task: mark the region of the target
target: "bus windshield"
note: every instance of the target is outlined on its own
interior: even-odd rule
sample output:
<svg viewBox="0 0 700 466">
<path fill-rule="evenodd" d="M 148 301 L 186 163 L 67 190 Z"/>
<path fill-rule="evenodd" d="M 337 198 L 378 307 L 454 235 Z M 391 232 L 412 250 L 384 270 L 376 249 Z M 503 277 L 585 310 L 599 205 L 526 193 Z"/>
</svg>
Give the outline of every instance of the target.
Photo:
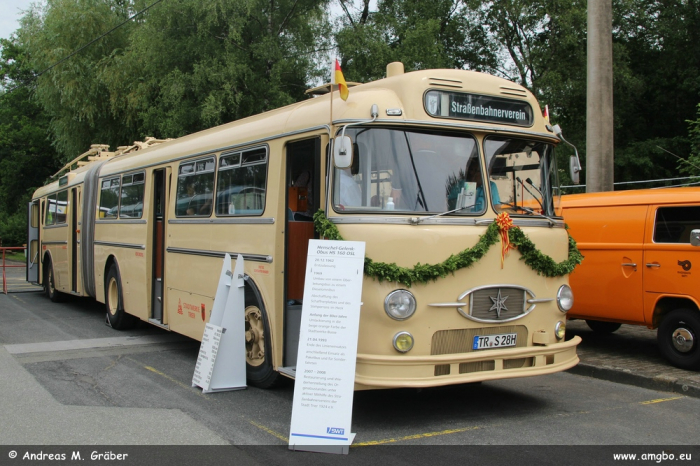
<svg viewBox="0 0 700 466">
<path fill-rule="evenodd" d="M 348 128 L 347 132 L 354 144 L 354 154 L 352 166 L 346 169 L 335 169 L 333 196 L 333 206 L 336 211 L 388 211 L 438 213 L 459 208 L 459 213 L 470 214 L 483 212 L 486 208 L 485 195 L 482 189 L 482 171 L 476 139 L 472 136 L 377 128 Z"/>
<path fill-rule="evenodd" d="M 552 145 L 532 140 L 507 137 L 487 137 L 484 142 L 485 157 L 489 175 L 489 183 L 495 212 L 505 212 L 516 215 L 538 215 L 553 216 L 559 203 L 559 187 L 555 157 Z"/>
</svg>

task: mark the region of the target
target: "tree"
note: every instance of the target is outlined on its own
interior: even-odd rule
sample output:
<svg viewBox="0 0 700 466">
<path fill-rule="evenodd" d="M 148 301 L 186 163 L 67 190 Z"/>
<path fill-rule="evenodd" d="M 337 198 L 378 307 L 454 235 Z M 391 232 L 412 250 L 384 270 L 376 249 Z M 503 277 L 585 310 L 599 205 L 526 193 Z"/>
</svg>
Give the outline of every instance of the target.
<svg viewBox="0 0 700 466">
<path fill-rule="evenodd" d="M 32 193 L 37 186 L 41 186 L 46 178 L 55 172 L 60 166 L 57 155 L 48 138 L 49 119 L 46 114 L 33 98 L 33 91 L 30 86 L 34 75 L 33 70 L 28 66 L 29 58 L 25 49 L 20 46 L 16 40 L 0 39 L 0 81 L 3 85 L 0 95 L 0 238 L 5 246 L 20 245 L 26 241 L 26 208 Z"/>
<path fill-rule="evenodd" d="M 323 51 L 329 25 L 323 9 L 327 0 L 170 0 L 158 4 L 41 76 L 38 81 L 37 98 L 51 116 L 51 128 L 56 146 L 67 159 L 87 149 L 90 143 L 106 143 L 117 147 L 148 136 L 177 137 L 303 99 L 307 83 L 321 72 L 315 65 L 318 54 Z M 151 4 L 151 0 L 50 0 L 45 10 L 33 10 L 25 19 L 19 36 L 33 53 L 36 69 L 44 69 Z"/>
<path fill-rule="evenodd" d="M 364 0 L 360 13 L 352 13 L 343 0 L 346 14 L 342 19 L 336 39 L 342 60 L 343 69 L 349 79 L 363 82 L 383 77 L 386 64 L 395 61 L 402 61 L 407 71 L 436 68 L 450 68 L 484 70 L 493 70 L 497 64 L 497 57 L 487 41 L 486 32 L 474 19 L 465 2 L 461 0 L 436 0 L 428 2 L 419 0 L 379 0 L 377 12 L 370 12 L 368 0 Z"/>
</svg>

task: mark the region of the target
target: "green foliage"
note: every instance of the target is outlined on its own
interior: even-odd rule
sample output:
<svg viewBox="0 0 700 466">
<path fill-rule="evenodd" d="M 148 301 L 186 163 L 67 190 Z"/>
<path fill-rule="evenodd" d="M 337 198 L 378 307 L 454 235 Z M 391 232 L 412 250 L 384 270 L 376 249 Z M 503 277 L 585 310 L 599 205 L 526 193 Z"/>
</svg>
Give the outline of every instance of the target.
<svg viewBox="0 0 700 466">
<path fill-rule="evenodd" d="M 55 144 L 66 160 L 83 152 L 93 143 L 106 143 L 114 147 L 148 136 L 177 137 L 294 102 L 303 98 L 307 84 L 322 72 L 317 66 L 318 50 L 325 46 L 324 37 L 329 37 L 329 25 L 324 15 L 325 0 L 211 0 L 169 0 L 159 4 L 40 77 L 37 84 L 37 99 L 51 116 L 51 130 Z M 25 18 L 19 36 L 32 55 L 36 69 L 44 69 L 153 2 L 144 0 L 50 0 L 44 10 L 32 10 Z"/>
<path fill-rule="evenodd" d="M 31 88 L 23 85 L 31 82 L 33 76 L 26 50 L 15 41 L 1 39 L 0 76 L 5 89 L 0 90 L 0 236 L 5 246 L 20 245 L 26 241 L 26 214 L 27 204 L 35 187 L 42 185 L 45 179 L 57 170 L 59 166 L 58 158 L 47 137 L 49 119 L 33 97 Z"/>
<path fill-rule="evenodd" d="M 688 163 L 680 164 L 679 167 L 683 172 L 693 175 L 700 175 L 700 103 L 697 106 L 697 118 L 694 120 L 688 120 L 690 139 L 692 147 L 692 151 L 691 155 L 688 159 Z"/>
<path fill-rule="evenodd" d="M 410 287 L 415 283 L 420 283 L 424 284 L 447 276 L 461 269 L 470 267 L 481 259 L 494 244 L 498 243 L 500 239 L 499 228 L 496 222 L 492 222 L 475 245 L 449 257 L 441 263 L 435 264 L 417 264 L 412 268 L 399 266 L 395 263 L 389 263 L 376 262 L 365 256 L 364 267 L 364 274 L 380 281 L 391 281 Z M 526 264 L 540 275 L 548 277 L 557 277 L 570 274 L 583 259 L 573 238 L 569 236 L 568 258 L 557 264 L 552 258 L 542 253 L 519 228 L 511 228 L 508 232 L 510 241 L 521 254 L 521 258 Z M 343 240 L 336 226 L 327 219 L 323 210 L 318 210 L 314 216 L 314 222 L 316 230 L 320 236 L 332 240 Z"/>
<path fill-rule="evenodd" d="M 386 64 L 395 61 L 402 61 L 407 71 L 438 68 L 466 68 L 478 70 L 493 70 L 497 65 L 497 58 L 487 39 L 486 32 L 463 2 L 450 0 L 386 0 L 378 2 L 378 10 L 364 17 L 350 14 L 344 17 L 336 39 L 342 59 L 342 66 L 347 79 L 361 82 L 380 78 L 384 76 Z"/>
<path fill-rule="evenodd" d="M 0 239 L 3 247 L 21 246 L 27 242 L 27 225 L 26 214 L 18 212 L 10 215 L 0 211 Z"/>
</svg>

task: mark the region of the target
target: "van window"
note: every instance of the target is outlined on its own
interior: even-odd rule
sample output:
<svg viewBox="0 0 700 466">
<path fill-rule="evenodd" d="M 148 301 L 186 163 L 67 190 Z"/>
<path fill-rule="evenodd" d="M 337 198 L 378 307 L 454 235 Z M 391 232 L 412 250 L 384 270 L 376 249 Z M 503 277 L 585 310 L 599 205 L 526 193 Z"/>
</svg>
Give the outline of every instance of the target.
<svg viewBox="0 0 700 466">
<path fill-rule="evenodd" d="M 690 232 L 695 229 L 700 229 L 700 206 L 690 206 L 688 207 L 662 207 L 658 208 L 656 215 L 653 240 L 657 243 L 690 243 Z"/>
<path fill-rule="evenodd" d="M 267 160 L 267 149 L 263 147 L 245 151 L 225 154 L 221 156 L 217 182 L 216 211 L 216 216 L 243 215 L 262 215 L 265 203 Z"/>
<path fill-rule="evenodd" d="M 215 166 L 215 160 L 212 156 L 208 158 L 194 161 L 183 162 L 179 168 L 177 191 L 176 216 L 210 216 L 212 212 L 212 205 L 214 188 Z"/>
</svg>

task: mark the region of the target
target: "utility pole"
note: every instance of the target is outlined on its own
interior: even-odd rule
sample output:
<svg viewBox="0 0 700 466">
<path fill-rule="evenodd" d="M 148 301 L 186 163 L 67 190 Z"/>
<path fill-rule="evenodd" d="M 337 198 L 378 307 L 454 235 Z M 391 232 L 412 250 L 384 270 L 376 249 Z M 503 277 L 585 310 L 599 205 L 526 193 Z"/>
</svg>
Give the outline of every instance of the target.
<svg viewBox="0 0 700 466">
<path fill-rule="evenodd" d="M 586 168 L 586 192 L 613 191 L 614 174 L 613 117 L 613 65 L 612 42 L 612 0 L 588 0 L 587 69 Z"/>
</svg>

